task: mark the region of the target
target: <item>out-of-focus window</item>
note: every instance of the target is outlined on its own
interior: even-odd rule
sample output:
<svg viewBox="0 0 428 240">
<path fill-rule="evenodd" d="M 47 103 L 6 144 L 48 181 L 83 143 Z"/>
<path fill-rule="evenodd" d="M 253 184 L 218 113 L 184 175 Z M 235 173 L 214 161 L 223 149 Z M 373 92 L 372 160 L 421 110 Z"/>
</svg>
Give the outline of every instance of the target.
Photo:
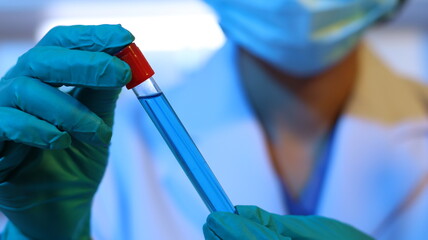
<svg viewBox="0 0 428 240">
<path fill-rule="evenodd" d="M 131 31 L 136 38 L 136 42 L 140 47 L 156 71 L 157 79 L 162 80 L 162 87 L 166 88 L 177 83 L 181 75 L 198 67 L 216 50 L 221 47 L 224 42 L 224 36 L 217 23 L 216 17 L 202 1 L 188 0 L 138 1 L 134 0 L 120 1 L 103 1 L 99 0 L 83 1 L 42 1 L 37 5 L 33 5 L 33 10 L 38 12 L 38 19 L 28 19 L 32 24 L 30 30 L 26 24 L 17 22 L 15 27 L 11 26 L 7 29 L 1 30 L 0 45 L 0 72 L 2 76 L 8 68 L 13 65 L 17 57 L 31 47 L 51 28 L 58 25 L 76 25 L 119 24 Z M 31 10 L 21 5 L 8 6 L 10 11 L 15 11 L 23 16 L 20 18 L 25 18 Z M 16 28 L 21 28 L 22 32 Z"/>
</svg>

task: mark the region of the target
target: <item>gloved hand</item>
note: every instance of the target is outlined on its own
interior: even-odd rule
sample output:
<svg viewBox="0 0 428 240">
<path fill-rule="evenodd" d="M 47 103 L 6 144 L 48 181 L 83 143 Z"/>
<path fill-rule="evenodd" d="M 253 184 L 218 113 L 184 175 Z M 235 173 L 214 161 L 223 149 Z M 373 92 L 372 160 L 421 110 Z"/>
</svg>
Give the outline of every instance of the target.
<svg viewBox="0 0 428 240">
<path fill-rule="evenodd" d="M 0 210 L 11 220 L 3 234 L 3 239 L 90 239 L 89 226 L 91 202 L 103 175 L 106 165 L 115 105 L 121 87 L 131 79 L 130 66 L 112 55 L 135 39 L 130 33 L 119 25 L 102 25 L 100 26 L 75 26 L 54 28 L 33 48 L 19 58 L 17 63 L 0 81 Z M 64 85 L 76 87 L 66 94 L 55 87 Z"/>
<path fill-rule="evenodd" d="M 203 228 L 205 239 L 210 240 L 289 240 L 293 239 L 317 240 L 369 240 L 374 239 L 350 226 L 332 219 L 316 216 L 300 216 L 284 215 L 284 216 L 273 214 L 254 206 L 236 206 L 238 215 L 224 212 L 215 212 L 209 215 L 206 223 Z"/>
</svg>

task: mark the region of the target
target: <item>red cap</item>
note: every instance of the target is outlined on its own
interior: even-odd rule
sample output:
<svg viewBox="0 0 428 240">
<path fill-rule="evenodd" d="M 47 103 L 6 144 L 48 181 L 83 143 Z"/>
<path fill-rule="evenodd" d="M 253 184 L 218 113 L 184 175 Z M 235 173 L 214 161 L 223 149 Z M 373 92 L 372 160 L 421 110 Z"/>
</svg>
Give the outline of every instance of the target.
<svg viewBox="0 0 428 240">
<path fill-rule="evenodd" d="M 132 43 L 126 47 L 119 52 L 115 56 L 126 62 L 130 66 L 132 74 L 132 78 L 130 82 L 126 85 L 127 89 L 131 89 L 148 79 L 154 75 L 154 71 L 153 70 L 140 50 L 135 43 Z"/>
</svg>

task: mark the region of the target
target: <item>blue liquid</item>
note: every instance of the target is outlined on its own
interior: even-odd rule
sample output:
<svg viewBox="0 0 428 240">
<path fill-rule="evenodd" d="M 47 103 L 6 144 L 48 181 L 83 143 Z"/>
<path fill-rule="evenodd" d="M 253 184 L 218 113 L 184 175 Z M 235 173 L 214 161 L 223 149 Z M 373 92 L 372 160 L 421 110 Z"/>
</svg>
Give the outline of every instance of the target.
<svg viewBox="0 0 428 240">
<path fill-rule="evenodd" d="M 205 204 L 211 212 L 218 211 L 235 213 L 235 209 L 206 162 L 172 108 L 162 93 L 146 97 L 140 97 L 139 100 L 150 117 L 173 153 Z"/>
</svg>

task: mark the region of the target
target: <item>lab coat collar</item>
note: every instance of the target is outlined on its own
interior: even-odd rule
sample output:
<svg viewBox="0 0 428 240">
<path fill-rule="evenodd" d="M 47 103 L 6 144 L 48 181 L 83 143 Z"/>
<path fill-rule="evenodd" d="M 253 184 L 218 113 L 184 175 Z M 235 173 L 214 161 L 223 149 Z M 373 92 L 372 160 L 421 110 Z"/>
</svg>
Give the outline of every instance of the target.
<svg viewBox="0 0 428 240">
<path fill-rule="evenodd" d="M 356 87 L 338 123 L 333 141 L 330 163 L 321 195 L 317 214 L 327 216 L 349 223 L 368 233 L 379 236 L 412 205 L 411 197 L 428 174 L 428 136 L 428 116 L 427 112 L 428 92 L 427 88 L 419 83 L 401 78 L 387 68 L 371 51 L 368 46 L 362 45 L 359 50 L 360 69 Z M 198 88 L 205 89 L 204 94 L 211 94 L 201 99 L 215 99 L 205 110 L 204 114 L 211 114 L 209 118 L 215 119 L 215 127 L 208 127 L 204 121 L 204 131 L 198 131 L 207 133 L 207 129 L 212 129 L 211 134 L 207 134 L 201 144 L 206 151 L 215 151 L 216 159 L 211 159 L 211 165 L 220 179 L 224 179 L 224 186 L 235 204 L 245 204 L 256 205 L 276 213 L 283 214 L 287 213 L 280 180 L 271 164 L 263 132 L 245 96 L 240 82 L 236 64 L 236 47 L 231 41 L 224 47 L 201 72 L 207 77 Z M 230 146 L 226 149 L 217 149 L 213 146 Z M 224 68 L 223 72 L 217 71 Z M 195 78 L 200 80 L 202 76 Z"/>
<path fill-rule="evenodd" d="M 381 232 L 390 215 L 398 209 L 422 180 L 428 169 L 426 148 L 428 128 L 426 107 L 421 104 L 421 100 L 428 91 L 416 83 L 405 81 L 388 70 L 364 45 L 360 51 L 361 68 L 357 87 L 347 106 L 343 115 L 338 121 L 331 154 L 331 162 L 320 199 L 318 214 L 334 218 L 351 224 L 368 233 Z M 252 111 L 241 87 L 236 64 L 236 46 L 229 41 L 223 48 L 213 56 L 201 70 L 187 77 L 187 81 L 174 91 L 168 94 L 174 107 L 225 190 L 235 205 L 257 205 L 269 211 L 281 214 L 287 213 L 280 181 L 270 161 L 263 132 Z M 411 148 L 415 143 L 426 147 L 416 150 Z"/>
<path fill-rule="evenodd" d="M 428 92 L 426 87 L 412 81 L 402 79 L 385 67 L 382 63 L 366 46 L 361 46 L 360 51 L 360 73 L 356 88 L 348 103 L 344 114 L 339 121 L 333 146 L 331 164 L 319 207 L 319 214 L 337 219 L 349 223 L 366 232 L 379 237 L 410 208 L 417 196 L 417 189 L 426 179 L 428 172 L 428 149 L 428 133 L 427 108 Z"/>
</svg>

